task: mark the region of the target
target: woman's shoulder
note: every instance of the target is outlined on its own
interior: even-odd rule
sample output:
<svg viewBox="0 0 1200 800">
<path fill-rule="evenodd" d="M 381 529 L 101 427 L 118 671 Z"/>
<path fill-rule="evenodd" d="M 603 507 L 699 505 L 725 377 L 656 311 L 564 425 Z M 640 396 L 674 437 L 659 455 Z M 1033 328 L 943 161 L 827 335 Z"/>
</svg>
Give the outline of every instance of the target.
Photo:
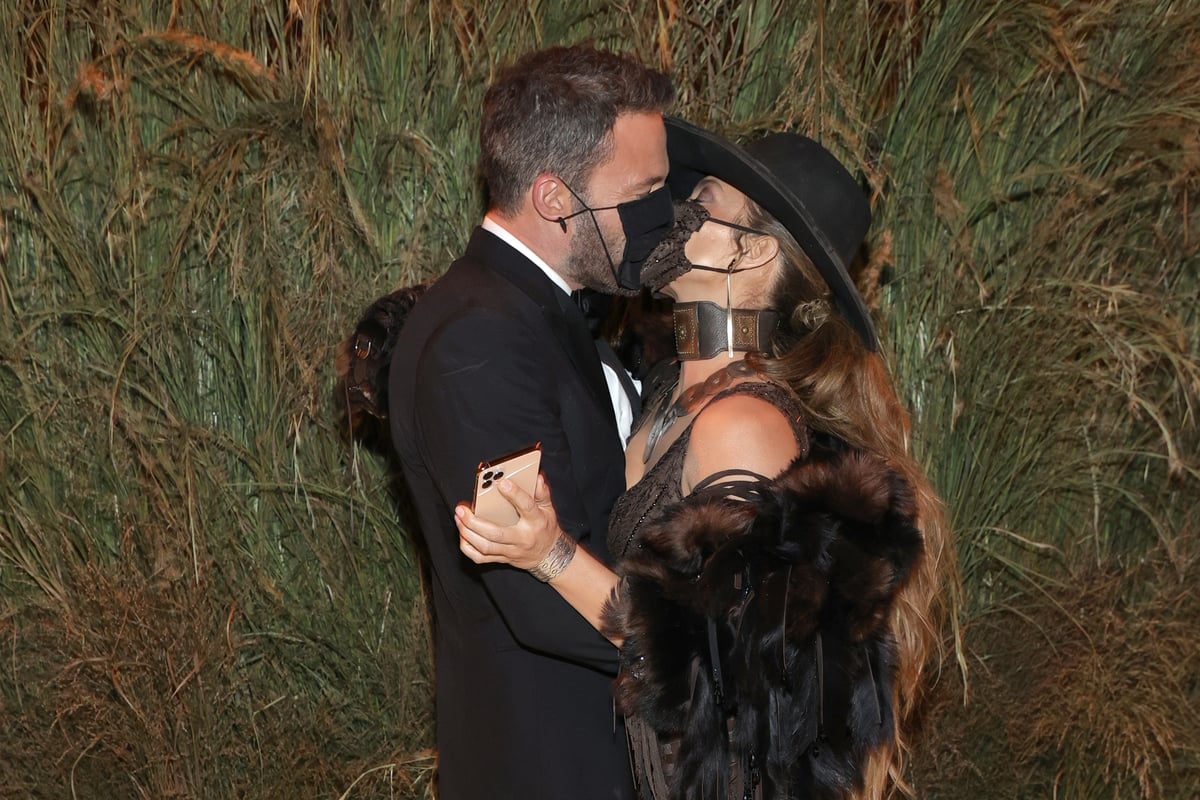
<svg viewBox="0 0 1200 800">
<path fill-rule="evenodd" d="M 744 441 L 748 443 L 765 439 L 769 440 L 781 436 L 786 440 L 799 420 L 773 398 L 768 397 L 763 390 L 770 385 L 764 382 L 745 382 L 737 385 L 715 397 L 697 413 L 693 426 L 693 439 L 697 436 L 731 439 L 736 434 L 747 437 Z"/>
<path fill-rule="evenodd" d="M 709 475 L 738 469 L 748 475 L 777 476 L 797 457 L 804 454 L 806 439 L 803 424 L 793 410 L 783 407 L 772 390 L 774 384 L 758 381 L 740 383 L 711 400 L 697 415 L 692 425 L 687 457 L 684 466 L 684 489 L 689 490 Z"/>
</svg>

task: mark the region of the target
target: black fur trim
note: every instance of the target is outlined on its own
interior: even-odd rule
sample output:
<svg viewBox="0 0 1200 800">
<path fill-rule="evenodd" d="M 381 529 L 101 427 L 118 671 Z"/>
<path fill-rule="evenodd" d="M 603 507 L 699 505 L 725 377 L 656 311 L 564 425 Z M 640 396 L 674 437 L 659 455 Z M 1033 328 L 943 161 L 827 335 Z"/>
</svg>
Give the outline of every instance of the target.
<svg viewBox="0 0 1200 800">
<path fill-rule="evenodd" d="M 761 776 L 765 797 L 843 798 L 859 788 L 868 752 L 891 739 L 895 727 L 891 702 L 896 649 L 887 622 L 893 598 L 922 551 L 922 536 L 915 526 L 915 504 L 907 483 L 882 459 L 814 435 L 810 453 L 770 484 L 755 503 L 697 494 L 674 506 L 647 531 L 638 554 L 621 565 L 623 589 L 605 611 L 606 632 L 624 638 L 622 669 L 614 687 L 622 711 L 642 717 L 663 737 L 679 739 L 672 797 L 725 797 L 731 749 Z M 719 666 L 710 657 L 708 620 L 715 621 Z M 714 681 L 721 676 L 720 706 Z"/>
</svg>

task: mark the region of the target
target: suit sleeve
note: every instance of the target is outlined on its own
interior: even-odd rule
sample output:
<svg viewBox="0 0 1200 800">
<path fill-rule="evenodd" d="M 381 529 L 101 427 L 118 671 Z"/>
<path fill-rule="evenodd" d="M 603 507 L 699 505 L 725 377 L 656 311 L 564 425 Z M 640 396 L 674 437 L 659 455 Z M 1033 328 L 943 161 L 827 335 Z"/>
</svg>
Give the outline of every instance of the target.
<svg viewBox="0 0 1200 800">
<path fill-rule="evenodd" d="M 477 463 L 540 442 L 543 450 L 542 469 L 548 479 L 563 527 L 576 535 L 589 535 L 564 521 L 586 519 L 581 490 L 571 474 L 569 443 L 563 427 L 559 384 L 566 361 L 558 356 L 559 343 L 546 340 L 547 332 L 497 310 L 475 310 L 444 325 L 431 340 L 418 366 L 417 407 L 422 410 L 417 422 L 424 458 L 447 508 L 461 501 L 470 501 Z M 616 674 L 617 649 L 603 637 L 551 587 L 515 568 L 499 565 L 480 567 L 460 556 L 460 568 L 478 573 L 514 638 L 526 648 Z M 437 534 L 453 537 L 453 550 L 457 553 L 457 531 L 449 518 Z"/>
</svg>

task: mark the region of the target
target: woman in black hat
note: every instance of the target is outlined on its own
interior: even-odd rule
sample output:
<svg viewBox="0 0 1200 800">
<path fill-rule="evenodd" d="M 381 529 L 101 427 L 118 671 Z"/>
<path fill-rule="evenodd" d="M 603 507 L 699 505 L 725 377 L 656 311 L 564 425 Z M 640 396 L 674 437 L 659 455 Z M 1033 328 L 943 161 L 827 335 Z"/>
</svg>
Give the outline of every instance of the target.
<svg viewBox="0 0 1200 800">
<path fill-rule="evenodd" d="M 935 639 L 938 562 L 948 557 L 942 504 L 909 451 L 909 421 L 892 388 L 869 316 L 845 268 L 862 244 L 871 217 L 867 200 L 849 173 L 820 144 L 796 134 L 772 134 L 742 148 L 683 121 L 668 120 L 669 182 L 678 198 L 676 228 L 645 265 L 644 283 L 672 298 L 678 367 L 653 390 L 626 452 L 629 489 L 610 516 L 609 549 L 621 561 L 614 574 L 558 530 L 548 488 L 542 482 L 533 496 L 507 491 L 523 518 L 512 528 L 497 528 L 458 508 L 461 548 L 474 562 L 514 564 L 547 581 L 623 650 L 616 699 L 628 718 L 634 761 L 644 794 L 650 798 L 825 798 L 880 795 L 890 777 L 900 784 L 900 721 L 909 712 Z"/>
</svg>

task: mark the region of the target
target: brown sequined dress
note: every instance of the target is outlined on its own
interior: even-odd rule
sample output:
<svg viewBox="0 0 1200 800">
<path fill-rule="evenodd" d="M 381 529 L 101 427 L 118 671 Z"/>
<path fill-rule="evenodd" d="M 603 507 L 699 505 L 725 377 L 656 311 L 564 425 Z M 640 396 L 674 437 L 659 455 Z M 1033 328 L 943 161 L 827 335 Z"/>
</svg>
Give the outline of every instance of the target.
<svg viewBox="0 0 1200 800">
<path fill-rule="evenodd" d="M 641 548 L 640 536 L 645 526 L 683 498 L 681 487 L 683 465 L 695 416 L 686 428 L 642 478 L 617 500 L 611 512 L 608 539 L 609 550 L 618 563 Z M 635 775 L 641 796 L 647 800 L 668 800 L 677 748 L 675 737 L 661 735 L 635 715 L 626 719 Z M 808 436 L 797 398 L 787 388 L 765 381 L 750 381 L 734 385 L 717 393 L 709 401 L 735 394 L 749 394 L 771 403 L 791 420 L 795 437 L 802 456 L 808 451 Z M 667 380 L 649 399 L 645 406 L 648 412 L 639 420 L 638 427 L 647 424 L 648 418 L 661 402 L 668 402 L 676 382 Z M 736 764 L 732 770 L 728 798 L 739 800 L 747 796 L 745 782 Z"/>
</svg>

